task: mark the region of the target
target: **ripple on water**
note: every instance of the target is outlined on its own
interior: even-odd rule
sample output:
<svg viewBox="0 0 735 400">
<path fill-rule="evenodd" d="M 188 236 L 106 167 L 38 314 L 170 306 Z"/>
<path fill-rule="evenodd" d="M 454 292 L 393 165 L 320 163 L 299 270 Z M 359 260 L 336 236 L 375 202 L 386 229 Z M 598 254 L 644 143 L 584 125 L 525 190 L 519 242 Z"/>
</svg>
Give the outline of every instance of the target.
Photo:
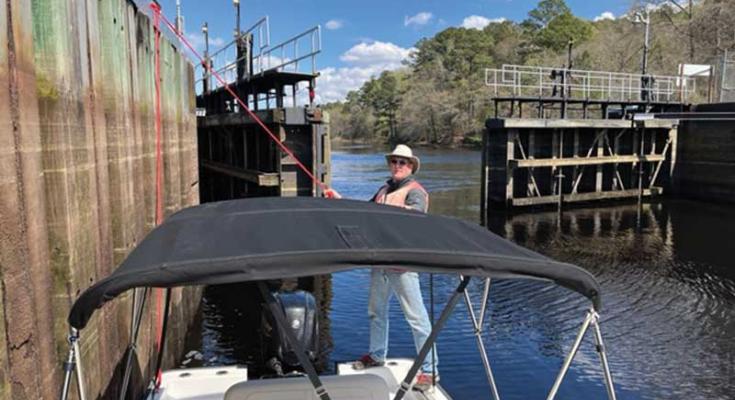
<svg viewBox="0 0 735 400">
<path fill-rule="evenodd" d="M 614 205 L 598 208 L 568 210 L 559 222 L 556 212 L 539 212 L 512 216 L 492 215 L 491 229 L 502 236 L 554 258 L 583 266 L 596 275 L 603 289 L 602 327 L 619 399 L 731 399 L 735 390 L 735 347 L 735 273 L 729 253 L 735 236 L 735 208 L 684 201 L 668 201 L 644 206 L 639 225 L 635 205 Z M 503 399 L 543 398 L 550 387 L 590 304 L 584 298 L 564 288 L 541 282 L 500 280 L 493 282 L 483 336 Z M 417 151 L 423 162 L 419 179 L 431 192 L 431 212 L 477 221 L 479 216 L 479 152 Z M 460 302 L 437 343 L 443 385 L 458 399 L 490 397 L 467 308 Z M 333 298 L 329 312 L 333 344 L 331 360 L 351 360 L 366 351 L 368 343 L 367 303 L 369 272 L 363 269 L 332 275 Z M 369 199 L 386 178 L 383 150 L 335 151 L 332 158 L 333 186 L 348 198 Z M 209 291 L 204 300 L 203 358 L 242 362 L 241 324 L 226 321 L 239 316 L 238 311 L 227 310 L 221 298 Z M 560 392 L 560 398 L 605 398 L 600 366 L 590 337 L 586 339 Z M 415 352 L 412 336 L 396 301 L 390 307 L 391 356 L 412 356 Z M 434 276 L 435 313 L 439 313 L 457 283 L 457 277 Z M 471 282 L 471 295 L 477 308 L 482 290 L 482 280 Z M 429 304 L 429 276 L 421 275 L 424 299 Z"/>
</svg>

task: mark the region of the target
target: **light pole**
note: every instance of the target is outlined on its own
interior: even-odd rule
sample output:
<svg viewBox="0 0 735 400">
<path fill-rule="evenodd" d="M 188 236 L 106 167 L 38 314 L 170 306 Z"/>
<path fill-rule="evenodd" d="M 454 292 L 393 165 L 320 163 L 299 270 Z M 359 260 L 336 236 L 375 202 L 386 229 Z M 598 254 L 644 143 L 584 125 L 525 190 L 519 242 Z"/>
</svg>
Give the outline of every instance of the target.
<svg viewBox="0 0 735 400">
<path fill-rule="evenodd" d="M 240 24 L 240 0 L 233 0 L 233 4 L 235 8 L 236 14 L 235 12 L 236 24 L 234 33 L 234 37 L 236 40 L 239 39 L 241 33 Z"/>
<path fill-rule="evenodd" d="M 183 34 L 184 27 L 183 26 L 183 17 L 181 13 L 181 0 L 176 0 L 176 16 L 175 25 L 176 29 L 179 34 Z"/>
<path fill-rule="evenodd" d="M 205 21 L 202 27 L 202 31 L 204 38 L 205 49 L 204 50 L 203 80 L 203 93 L 208 94 L 210 89 L 209 71 L 211 64 L 209 57 L 209 51 L 208 28 L 208 23 Z"/>
<path fill-rule="evenodd" d="M 644 24 L 644 42 L 642 62 L 641 66 L 642 82 L 642 89 L 641 94 L 642 100 L 647 101 L 649 100 L 650 79 L 647 75 L 647 69 L 649 45 L 650 29 L 650 10 L 647 8 L 642 12 L 636 12 L 635 15 L 634 23 L 640 23 Z"/>
</svg>

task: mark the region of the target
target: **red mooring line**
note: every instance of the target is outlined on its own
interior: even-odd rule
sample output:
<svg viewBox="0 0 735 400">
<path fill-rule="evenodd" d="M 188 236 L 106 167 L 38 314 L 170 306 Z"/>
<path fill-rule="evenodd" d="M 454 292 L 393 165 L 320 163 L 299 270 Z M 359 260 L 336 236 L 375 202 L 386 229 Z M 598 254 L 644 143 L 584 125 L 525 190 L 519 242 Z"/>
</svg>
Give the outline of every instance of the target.
<svg viewBox="0 0 735 400">
<path fill-rule="evenodd" d="M 256 122 L 270 137 L 280 148 L 284 152 L 292 158 L 300 169 L 312 180 L 312 182 L 324 190 L 328 189 L 327 185 L 317 179 L 312 173 L 295 155 L 262 121 L 255 113 L 251 111 L 238 95 L 237 95 L 217 72 L 212 69 L 186 39 L 164 15 L 160 14 L 160 7 L 157 12 L 161 18 L 168 27 L 186 46 L 198 59 L 203 66 L 214 76 L 233 97 L 238 103 Z"/>
<path fill-rule="evenodd" d="M 204 60 L 188 41 L 161 12 L 160 6 L 154 2 L 150 2 L 150 7 L 153 13 L 155 41 L 155 120 L 156 142 L 156 225 L 160 225 L 163 221 L 163 167 L 162 144 L 161 101 L 160 46 L 160 20 L 164 23 L 198 59 L 203 67 L 207 69 L 223 86 L 233 97 L 238 103 L 268 135 L 280 149 L 293 159 L 298 167 L 318 186 L 329 195 L 329 187 L 318 179 L 314 175 L 296 156 L 262 121 L 242 100 L 230 87 L 219 74 L 215 71 Z M 157 327 L 157 350 L 159 354 L 163 349 L 163 304 L 163 289 L 159 287 L 156 291 Z M 160 387 L 162 374 L 160 366 L 156 372 L 155 385 L 156 390 Z"/>
<path fill-rule="evenodd" d="M 156 200 L 155 221 L 156 225 L 160 225 L 163 221 L 163 167 L 162 144 L 161 101 L 161 83 L 160 60 L 160 35 L 161 37 L 160 24 L 161 10 L 159 5 L 154 2 L 150 2 L 150 7 L 153 12 L 155 44 L 155 73 L 155 122 L 156 144 Z M 163 313 L 163 293 L 164 289 L 158 287 L 155 291 L 156 295 L 156 342 L 157 354 L 161 353 L 163 349 Z M 155 389 L 160 388 L 162 373 L 162 369 L 160 365 L 156 372 L 155 379 Z"/>
</svg>

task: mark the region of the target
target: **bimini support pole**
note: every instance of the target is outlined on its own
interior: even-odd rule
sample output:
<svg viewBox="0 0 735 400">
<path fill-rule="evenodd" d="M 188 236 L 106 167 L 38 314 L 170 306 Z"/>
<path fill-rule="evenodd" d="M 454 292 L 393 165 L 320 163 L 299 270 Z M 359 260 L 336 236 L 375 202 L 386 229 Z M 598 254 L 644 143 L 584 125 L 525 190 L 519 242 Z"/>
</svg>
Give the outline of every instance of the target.
<svg viewBox="0 0 735 400">
<path fill-rule="evenodd" d="M 607 358 L 606 351 L 603 341 L 600 327 L 599 326 L 599 317 L 597 313 L 594 313 L 593 325 L 595 333 L 596 345 L 596 349 L 599 355 L 601 366 L 603 370 L 605 382 L 609 400 L 616 400 L 613 382 Z"/>
<path fill-rule="evenodd" d="M 71 384 L 72 375 L 76 372 L 77 387 L 80 400 L 86 400 L 86 394 L 84 386 L 79 345 L 79 332 L 72 327 L 68 338 L 69 346 L 69 350 L 67 359 L 64 363 L 64 377 L 62 391 L 60 397 L 61 400 L 67 400 L 69 397 L 69 391 Z"/>
<path fill-rule="evenodd" d="M 129 383 L 133 359 L 137 353 L 137 340 L 139 335 L 142 318 L 142 314 L 149 289 L 148 288 L 136 289 L 133 292 L 133 313 L 131 323 L 130 341 L 127 350 L 127 356 L 119 400 L 125 400 Z"/>
<path fill-rule="evenodd" d="M 599 354 L 605 378 L 606 387 L 608 394 L 609 400 L 616 400 L 614 389 L 605 351 L 599 326 L 599 316 L 593 309 L 589 310 L 580 330 L 570 351 L 566 358 L 553 386 L 548 395 L 546 400 L 552 400 L 554 399 L 563 380 L 580 346 L 585 334 L 589 328 L 591 323 L 594 327 L 595 331 L 596 349 Z"/>
<path fill-rule="evenodd" d="M 401 384 L 393 400 L 401 400 L 410 388 L 411 384 L 421 365 L 434 345 L 439 333 L 448 319 L 460 298 L 460 296 L 465 290 L 471 277 L 463 276 L 459 285 L 448 301 L 439 318 L 415 359 L 413 364 Z"/>
<path fill-rule="evenodd" d="M 490 282 L 490 278 L 486 278 L 481 306 L 479 322 L 477 318 L 476 318 L 473 306 L 467 290 L 464 291 L 464 297 L 472 322 L 479 352 L 481 357 L 491 391 L 494 400 L 500 400 L 500 398 L 484 344 L 482 340 L 482 327 L 484 322 L 485 310 L 489 296 Z"/>
</svg>

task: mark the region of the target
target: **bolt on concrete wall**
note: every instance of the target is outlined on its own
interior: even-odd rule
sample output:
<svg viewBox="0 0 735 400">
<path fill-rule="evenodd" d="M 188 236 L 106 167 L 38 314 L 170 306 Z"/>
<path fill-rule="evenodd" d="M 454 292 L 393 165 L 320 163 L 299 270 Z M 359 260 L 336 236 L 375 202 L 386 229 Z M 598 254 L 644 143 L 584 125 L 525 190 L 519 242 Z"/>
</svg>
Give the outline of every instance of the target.
<svg viewBox="0 0 735 400">
<path fill-rule="evenodd" d="M 66 351 L 67 315 L 71 303 L 85 288 L 110 273 L 155 223 L 154 36 L 151 20 L 129 0 L 4 0 L 0 2 L 0 100 L 0 318 L 0 399 L 57 398 L 60 389 L 61 363 Z M 198 176 L 192 64 L 164 38 L 161 44 L 161 55 L 165 212 L 167 216 L 180 208 L 198 203 Z M 129 330 L 131 298 L 129 294 L 102 309 L 82 333 L 82 358 L 89 398 L 115 396 Z M 173 294 L 171 356 L 181 345 L 185 329 L 198 307 L 199 290 L 175 290 Z M 147 379 L 153 367 L 150 357 L 155 340 L 154 308 L 148 307 L 139 342 L 138 382 Z"/>
</svg>

